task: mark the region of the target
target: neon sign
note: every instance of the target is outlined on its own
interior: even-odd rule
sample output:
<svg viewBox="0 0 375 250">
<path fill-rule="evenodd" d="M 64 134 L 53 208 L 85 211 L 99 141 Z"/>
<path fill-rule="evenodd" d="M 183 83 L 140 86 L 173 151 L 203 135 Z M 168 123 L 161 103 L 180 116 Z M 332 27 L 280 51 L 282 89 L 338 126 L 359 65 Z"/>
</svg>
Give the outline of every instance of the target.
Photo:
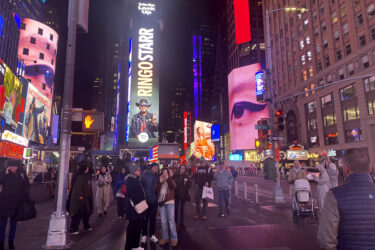
<svg viewBox="0 0 375 250">
<path fill-rule="evenodd" d="M 11 132 L 7 130 L 5 130 L 3 134 L 1 139 L 5 141 L 9 141 L 22 146 L 27 147 L 29 142 L 29 140 L 28 139 Z"/>
<path fill-rule="evenodd" d="M 139 30 L 139 48 L 138 57 L 139 61 L 138 66 L 138 96 L 147 97 L 152 97 L 153 74 L 153 70 L 154 66 L 153 63 L 154 55 L 153 57 L 154 49 L 153 51 L 154 39 L 154 28 L 149 29 L 141 28 Z"/>
<path fill-rule="evenodd" d="M 264 93 L 265 92 L 263 76 L 264 76 L 264 71 L 258 71 L 255 75 L 256 92 L 257 100 L 258 102 L 258 97 L 261 97 Z"/>
<path fill-rule="evenodd" d="M 139 3 L 138 6 L 138 10 L 144 15 L 149 15 L 153 14 L 156 10 L 155 4 L 147 3 Z"/>
</svg>

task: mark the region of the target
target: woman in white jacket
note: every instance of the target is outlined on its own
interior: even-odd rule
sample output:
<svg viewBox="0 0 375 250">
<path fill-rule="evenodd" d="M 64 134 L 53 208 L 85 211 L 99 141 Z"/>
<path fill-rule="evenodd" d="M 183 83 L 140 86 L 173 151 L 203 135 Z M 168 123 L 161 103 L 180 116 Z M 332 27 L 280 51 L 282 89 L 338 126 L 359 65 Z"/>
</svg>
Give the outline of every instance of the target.
<svg viewBox="0 0 375 250">
<path fill-rule="evenodd" d="M 100 171 L 98 175 L 97 184 L 97 200 L 98 214 L 100 218 L 103 214 L 106 215 L 107 213 L 107 208 L 109 207 L 110 193 L 112 179 L 110 174 L 105 166 L 102 166 Z"/>
<path fill-rule="evenodd" d="M 325 168 L 329 177 L 330 182 L 329 187 L 331 189 L 338 186 L 338 179 L 339 171 L 334 163 L 332 163 L 328 157 L 324 159 L 324 162 Z"/>
<path fill-rule="evenodd" d="M 314 177 L 313 181 L 317 182 L 317 196 L 319 208 L 320 212 L 322 212 L 324 204 L 324 200 L 326 195 L 329 190 L 329 186 L 330 182 L 328 174 L 323 165 L 319 164 L 315 167 L 319 170 L 320 174 L 320 176 L 318 177 Z"/>
</svg>

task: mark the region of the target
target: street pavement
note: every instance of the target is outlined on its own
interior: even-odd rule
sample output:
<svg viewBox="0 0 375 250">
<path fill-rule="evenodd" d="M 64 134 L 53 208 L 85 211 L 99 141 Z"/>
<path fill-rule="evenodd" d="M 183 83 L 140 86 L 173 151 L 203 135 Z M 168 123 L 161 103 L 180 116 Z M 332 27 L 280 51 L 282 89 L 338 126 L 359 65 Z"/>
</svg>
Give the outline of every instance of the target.
<svg viewBox="0 0 375 250">
<path fill-rule="evenodd" d="M 242 182 L 247 182 L 249 187 L 257 182 L 259 193 L 259 204 L 254 204 L 254 196 L 252 188 L 248 188 L 248 200 L 241 198 L 241 187 L 238 198 L 232 194 L 231 215 L 220 218 L 217 217 L 218 213 L 217 200 L 210 202 L 209 204 L 207 221 L 192 219 L 195 214 L 194 202 L 189 202 L 186 208 L 185 223 L 186 229 L 178 229 L 179 243 L 177 249 L 205 250 L 214 249 L 262 249 L 283 250 L 318 249 L 316 238 L 317 225 L 306 220 L 297 225 L 293 224 L 291 205 L 289 201 L 281 205 L 272 203 L 272 193 L 274 182 L 265 180 L 261 177 L 238 176 L 237 181 L 243 186 Z M 126 237 L 127 222 L 123 219 L 117 219 L 116 204 L 112 201 L 107 216 L 99 218 L 95 212 L 91 219 L 91 224 L 94 230 L 85 232 L 81 229 L 80 234 L 71 236 L 72 249 L 103 250 L 109 250 L 124 249 Z M 19 223 L 15 244 L 17 249 L 37 250 L 42 249 L 45 244 L 48 228 L 49 218 L 54 208 L 54 201 L 38 204 L 38 217 L 33 220 Z M 288 185 L 284 179 L 281 183 L 285 197 L 288 192 Z M 162 249 L 158 245 L 148 244 L 145 249 Z M 160 239 L 161 232 L 160 225 L 160 219 L 158 219 L 157 228 L 157 235 Z"/>
</svg>

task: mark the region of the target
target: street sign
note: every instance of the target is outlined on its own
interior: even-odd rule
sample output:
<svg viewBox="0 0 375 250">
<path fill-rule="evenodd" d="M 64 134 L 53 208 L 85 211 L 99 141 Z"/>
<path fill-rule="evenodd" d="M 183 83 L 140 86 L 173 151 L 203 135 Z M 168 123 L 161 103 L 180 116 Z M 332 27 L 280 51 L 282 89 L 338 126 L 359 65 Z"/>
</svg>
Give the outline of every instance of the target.
<svg viewBox="0 0 375 250">
<path fill-rule="evenodd" d="M 83 111 L 82 116 L 82 131 L 87 132 L 100 132 L 104 130 L 104 113 L 100 112 L 87 112 Z"/>
<path fill-rule="evenodd" d="M 255 127 L 255 129 L 260 130 L 266 130 L 270 129 L 270 126 L 268 125 L 260 124 L 256 124 Z"/>
<path fill-rule="evenodd" d="M 268 136 L 267 139 L 269 141 L 284 141 L 284 137 L 270 136 Z"/>
</svg>

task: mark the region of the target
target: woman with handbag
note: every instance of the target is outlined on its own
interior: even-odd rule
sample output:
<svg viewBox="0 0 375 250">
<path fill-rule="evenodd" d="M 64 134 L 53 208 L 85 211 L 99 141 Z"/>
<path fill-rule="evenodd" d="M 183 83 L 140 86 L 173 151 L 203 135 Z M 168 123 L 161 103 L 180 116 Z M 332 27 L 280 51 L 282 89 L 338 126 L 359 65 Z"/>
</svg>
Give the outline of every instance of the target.
<svg viewBox="0 0 375 250">
<path fill-rule="evenodd" d="M 170 230 L 172 247 L 177 246 L 178 241 L 175 220 L 175 204 L 174 200 L 175 198 L 174 191 L 176 188 L 176 182 L 172 179 L 171 174 L 169 171 L 170 169 L 164 167 L 159 178 L 159 182 L 155 185 L 154 189 L 158 194 L 158 199 L 159 211 L 161 220 L 162 232 L 162 238 L 159 242 L 160 246 L 166 245 L 169 241 L 168 228 L 168 224 Z"/>
<path fill-rule="evenodd" d="M 110 193 L 112 178 L 109 172 L 105 166 L 102 166 L 97 178 L 97 201 L 98 213 L 99 217 L 103 217 L 102 216 L 107 214 L 107 210 L 109 206 L 110 194 Z"/>
<path fill-rule="evenodd" d="M 126 208 L 125 200 L 126 190 L 125 179 L 127 175 L 126 170 L 125 168 L 121 168 L 119 175 L 118 173 L 115 180 L 115 190 L 116 194 L 117 206 L 118 218 L 122 218 L 125 216 Z"/>
<path fill-rule="evenodd" d="M 27 196 L 29 198 L 29 181 L 27 176 L 24 170 L 20 167 L 20 162 L 16 160 L 8 160 L 6 170 L 0 174 L 0 250 L 4 250 L 4 245 L 6 229 L 8 218 L 10 219 L 10 226 L 8 238 L 8 249 L 14 249 L 14 243 L 17 225 L 17 220 L 18 212 Z"/>
<path fill-rule="evenodd" d="M 126 250 L 137 249 L 144 249 L 138 245 L 140 245 L 140 237 L 143 221 L 145 218 L 145 212 L 148 207 L 144 190 L 140 182 L 141 170 L 138 165 L 132 165 L 129 169 L 129 174 L 126 178 L 126 202 L 127 210 L 126 214 L 129 221 L 126 234 L 126 243 L 125 248 Z"/>
</svg>

